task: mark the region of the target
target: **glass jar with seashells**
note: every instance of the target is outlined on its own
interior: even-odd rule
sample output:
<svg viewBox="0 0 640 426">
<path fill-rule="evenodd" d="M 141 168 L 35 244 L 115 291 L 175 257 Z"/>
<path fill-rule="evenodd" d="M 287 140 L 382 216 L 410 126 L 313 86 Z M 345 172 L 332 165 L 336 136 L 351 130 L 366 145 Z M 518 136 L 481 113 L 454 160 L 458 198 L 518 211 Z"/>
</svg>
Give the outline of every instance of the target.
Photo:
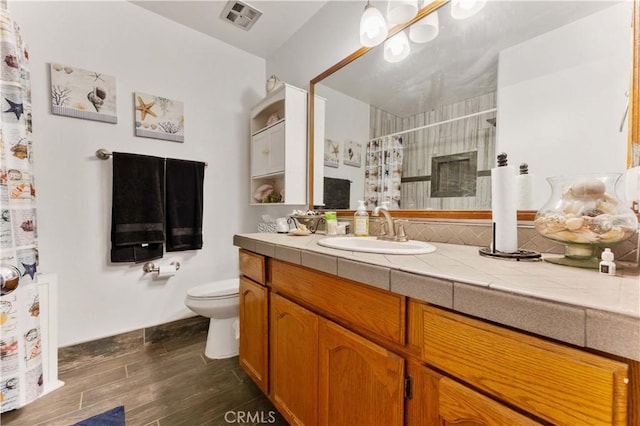
<svg viewBox="0 0 640 426">
<path fill-rule="evenodd" d="M 561 258 L 545 258 L 546 261 L 563 265 L 587 268 L 598 268 L 600 250 L 605 247 L 610 247 L 628 239 L 637 232 L 637 219 L 633 211 L 620 200 L 616 194 L 615 187 L 622 174 L 614 173 L 551 177 L 547 179 L 552 189 L 551 197 L 537 213 L 535 219 L 535 228 L 542 236 L 565 244 L 565 256 Z"/>
</svg>

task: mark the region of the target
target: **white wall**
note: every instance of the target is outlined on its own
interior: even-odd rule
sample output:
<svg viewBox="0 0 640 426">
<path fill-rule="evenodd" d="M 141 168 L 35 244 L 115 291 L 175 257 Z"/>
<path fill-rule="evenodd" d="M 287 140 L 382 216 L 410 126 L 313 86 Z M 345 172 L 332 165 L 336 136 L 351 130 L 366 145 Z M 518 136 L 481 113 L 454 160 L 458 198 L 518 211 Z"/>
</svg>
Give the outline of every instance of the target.
<svg viewBox="0 0 640 426">
<path fill-rule="evenodd" d="M 340 143 L 340 156 L 338 168 L 324 167 L 324 177 L 347 179 L 351 181 L 350 200 L 350 209 L 357 209 L 357 200 L 363 199 L 364 191 L 364 178 L 366 145 L 369 138 L 370 105 L 322 85 L 318 85 L 316 93 L 326 99 L 325 132 L 325 138 Z M 344 149 L 346 141 L 352 141 L 361 143 L 361 167 L 356 167 L 343 164 Z M 324 143 L 324 141 L 317 141 L 317 143 Z"/>
<path fill-rule="evenodd" d="M 193 315 L 182 303 L 189 287 L 209 281 L 237 276 L 237 249 L 232 244 L 233 233 L 255 231 L 258 211 L 247 206 L 249 188 L 249 109 L 264 95 L 265 61 L 126 2 L 9 2 L 9 8 L 30 48 L 34 120 L 34 140 L 40 255 L 40 271 L 59 273 L 59 344 L 63 346 L 166 322 Z M 99 147 L 111 150 L 206 161 L 204 213 L 204 246 L 202 250 L 166 254 L 161 265 L 177 259 L 183 265 L 178 274 L 167 281 L 155 280 L 143 274 L 142 265 L 109 263 L 112 162 L 97 159 L 94 154 Z M 49 111 L 48 65 L 51 61 L 105 73 L 117 77 L 118 121 L 116 125 L 51 115 Z M 160 95 L 185 102 L 185 144 L 134 137 L 133 91 Z"/>
<path fill-rule="evenodd" d="M 308 89 L 310 80 L 318 75 L 361 47 L 359 41 L 359 23 L 366 1 L 338 1 L 330 0 L 302 27 L 272 55 L 267 60 L 267 75 L 276 74 L 282 80 L 299 87 Z M 374 1 L 370 3 L 380 10 L 386 10 L 386 2 Z"/>
<path fill-rule="evenodd" d="M 626 167 L 627 126 L 620 133 L 619 128 L 626 102 L 625 93 L 629 89 L 631 56 L 631 21 L 632 1 L 617 5 L 501 52 L 499 60 L 498 77 L 497 152 L 507 152 L 510 164 L 517 167 L 522 162 L 528 163 L 530 172 L 535 175 L 535 206 L 541 207 L 550 196 L 550 188 L 544 179 L 550 176 L 597 172 L 624 172 Z"/>
</svg>

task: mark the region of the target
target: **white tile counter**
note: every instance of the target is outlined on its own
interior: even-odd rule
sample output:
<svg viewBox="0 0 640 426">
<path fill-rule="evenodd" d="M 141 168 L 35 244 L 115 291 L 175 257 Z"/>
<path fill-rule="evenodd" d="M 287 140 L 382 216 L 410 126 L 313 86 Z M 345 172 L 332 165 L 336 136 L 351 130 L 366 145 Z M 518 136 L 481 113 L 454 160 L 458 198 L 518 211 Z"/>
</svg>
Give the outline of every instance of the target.
<svg viewBox="0 0 640 426">
<path fill-rule="evenodd" d="M 437 243 L 431 243 L 437 248 L 436 252 L 422 255 L 385 255 L 346 251 L 322 247 L 316 243 L 325 235 L 293 236 L 282 234 L 255 233 L 235 235 L 233 244 L 251 251 L 381 288 L 471 315 L 582 347 L 587 347 L 640 361 L 640 276 L 638 267 L 627 267 L 619 270 L 617 276 L 600 275 L 598 271 L 557 265 L 541 261 L 536 262 L 505 260 L 483 257 L 478 254 L 478 247 Z"/>
</svg>

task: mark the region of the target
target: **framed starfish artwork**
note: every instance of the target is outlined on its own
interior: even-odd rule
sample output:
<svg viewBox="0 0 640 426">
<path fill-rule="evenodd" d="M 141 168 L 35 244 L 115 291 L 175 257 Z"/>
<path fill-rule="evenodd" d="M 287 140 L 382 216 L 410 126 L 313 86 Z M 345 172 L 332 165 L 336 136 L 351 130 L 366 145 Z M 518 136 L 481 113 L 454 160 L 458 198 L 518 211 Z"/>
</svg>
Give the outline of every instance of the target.
<svg viewBox="0 0 640 426">
<path fill-rule="evenodd" d="M 83 119 L 105 122 L 113 124 L 117 124 L 116 97 L 116 78 L 97 72 L 61 64 L 53 63 L 50 65 L 51 101 L 51 110 L 53 114 Z"/>
<path fill-rule="evenodd" d="M 184 142 L 184 119 L 183 102 L 172 100 L 164 97 L 137 92 L 134 93 L 135 113 L 135 136 L 144 137 L 177 142 Z"/>
<path fill-rule="evenodd" d="M 328 167 L 332 167 L 336 168 L 339 166 L 340 150 L 340 143 L 326 138 L 324 148 L 324 165 Z"/>
</svg>

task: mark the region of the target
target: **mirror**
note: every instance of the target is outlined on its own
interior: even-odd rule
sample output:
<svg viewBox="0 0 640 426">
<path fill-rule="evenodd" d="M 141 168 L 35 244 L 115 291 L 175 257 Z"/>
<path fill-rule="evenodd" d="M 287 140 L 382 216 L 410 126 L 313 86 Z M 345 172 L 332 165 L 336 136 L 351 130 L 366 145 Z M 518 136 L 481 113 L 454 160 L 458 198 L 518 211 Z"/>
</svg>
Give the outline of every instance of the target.
<svg viewBox="0 0 640 426">
<path fill-rule="evenodd" d="M 437 37 L 425 43 L 410 42 L 411 53 L 402 62 L 390 63 L 383 59 L 383 45 L 361 49 L 311 81 L 310 91 L 314 96 L 314 117 L 310 138 L 313 148 L 310 191 L 314 193 L 312 205 L 333 209 L 355 209 L 357 199 L 367 199 L 369 209 L 382 200 L 391 200 L 393 208 L 411 211 L 406 215 L 419 216 L 424 212 L 451 217 L 490 217 L 491 169 L 496 166 L 496 153 L 507 152 L 511 167 L 527 162 L 532 196 L 521 203 L 524 210 L 538 210 L 551 194 L 545 178 L 557 175 L 607 171 L 624 172 L 628 162 L 628 97 L 632 72 L 633 3 L 604 1 L 489 1 L 478 14 L 463 20 L 452 19 L 449 2 L 431 2 L 403 32 L 408 33 L 438 14 Z M 372 3 L 384 12 L 386 3 Z M 325 183 L 332 186 L 323 191 Z"/>
</svg>

